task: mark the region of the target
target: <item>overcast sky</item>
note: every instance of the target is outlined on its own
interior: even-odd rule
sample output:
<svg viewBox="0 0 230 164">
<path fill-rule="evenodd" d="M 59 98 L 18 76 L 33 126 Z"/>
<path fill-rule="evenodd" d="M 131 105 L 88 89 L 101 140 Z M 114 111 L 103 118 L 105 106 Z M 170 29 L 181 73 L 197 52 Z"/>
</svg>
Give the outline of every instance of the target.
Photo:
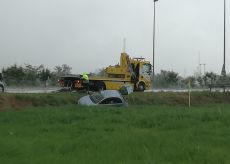
<svg viewBox="0 0 230 164">
<path fill-rule="evenodd" d="M 28 63 L 36 66 L 43 64 L 51 69 L 56 65 L 67 64 L 72 66 L 72 73 L 91 72 L 109 65 L 117 64 L 123 47 L 123 38 L 127 39 L 127 53 L 133 57 L 144 57 L 148 60 L 152 61 L 152 42 L 153 20 L 153 0 L 98 0 L 94 1 L 90 0 L 0 0 L 0 69 L 15 64 L 21 65 Z M 181 76 L 193 74 L 198 64 L 198 55 L 200 51 L 201 63 L 205 63 L 207 71 L 221 72 L 223 61 L 223 10 L 224 0 L 159 0 L 156 4 L 156 56 L 155 63 L 156 73 L 163 69 L 179 72 Z M 227 31 L 226 71 L 230 74 L 230 51 L 229 47 L 230 35 L 230 2 L 227 0 Z"/>
</svg>

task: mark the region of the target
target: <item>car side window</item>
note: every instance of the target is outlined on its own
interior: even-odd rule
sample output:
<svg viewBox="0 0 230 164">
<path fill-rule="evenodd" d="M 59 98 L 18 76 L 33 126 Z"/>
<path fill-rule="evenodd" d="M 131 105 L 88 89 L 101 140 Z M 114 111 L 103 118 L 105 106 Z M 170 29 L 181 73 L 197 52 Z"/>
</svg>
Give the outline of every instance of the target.
<svg viewBox="0 0 230 164">
<path fill-rule="evenodd" d="M 113 97 L 115 98 L 108 98 L 103 100 L 100 104 L 113 104 L 122 103 L 122 100 L 119 98 Z"/>
</svg>

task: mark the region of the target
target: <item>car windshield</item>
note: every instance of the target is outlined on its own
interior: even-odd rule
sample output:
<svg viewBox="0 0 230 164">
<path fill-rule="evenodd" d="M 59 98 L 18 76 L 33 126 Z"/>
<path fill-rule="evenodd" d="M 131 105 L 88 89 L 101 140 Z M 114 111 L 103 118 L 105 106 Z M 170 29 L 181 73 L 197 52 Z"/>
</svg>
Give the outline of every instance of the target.
<svg viewBox="0 0 230 164">
<path fill-rule="evenodd" d="M 101 101 L 101 100 L 105 98 L 99 93 L 95 93 L 89 96 L 92 101 L 92 102 L 97 103 Z"/>
</svg>

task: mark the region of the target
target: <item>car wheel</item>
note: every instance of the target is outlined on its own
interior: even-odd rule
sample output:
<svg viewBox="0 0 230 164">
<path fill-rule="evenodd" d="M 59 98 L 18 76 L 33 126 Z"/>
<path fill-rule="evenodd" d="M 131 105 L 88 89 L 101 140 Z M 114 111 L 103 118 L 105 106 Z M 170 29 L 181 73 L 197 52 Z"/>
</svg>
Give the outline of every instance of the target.
<svg viewBox="0 0 230 164">
<path fill-rule="evenodd" d="M 143 91 L 145 90 L 145 84 L 142 82 L 141 81 L 138 85 L 138 91 L 144 92 Z"/>
<path fill-rule="evenodd" d="M 99 92 L 100 91 L 106 90 L 106 87 L 104 82 L 100 81 L 99 81 L 97 85 L 99 86 L 97 87 Z"/>
</svg>

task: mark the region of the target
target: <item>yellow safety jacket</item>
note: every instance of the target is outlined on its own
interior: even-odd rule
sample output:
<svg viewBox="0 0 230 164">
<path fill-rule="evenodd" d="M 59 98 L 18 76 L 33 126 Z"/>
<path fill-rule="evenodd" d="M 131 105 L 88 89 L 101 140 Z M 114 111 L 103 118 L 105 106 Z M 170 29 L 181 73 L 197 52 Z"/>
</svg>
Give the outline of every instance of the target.
<svg viewBox="0 0 230 164">
<path fill-rule="evenodd" d="M 87 74 L 83 74 L 83 80 L 89 81 L 89 78 Z"/>
</svg>

